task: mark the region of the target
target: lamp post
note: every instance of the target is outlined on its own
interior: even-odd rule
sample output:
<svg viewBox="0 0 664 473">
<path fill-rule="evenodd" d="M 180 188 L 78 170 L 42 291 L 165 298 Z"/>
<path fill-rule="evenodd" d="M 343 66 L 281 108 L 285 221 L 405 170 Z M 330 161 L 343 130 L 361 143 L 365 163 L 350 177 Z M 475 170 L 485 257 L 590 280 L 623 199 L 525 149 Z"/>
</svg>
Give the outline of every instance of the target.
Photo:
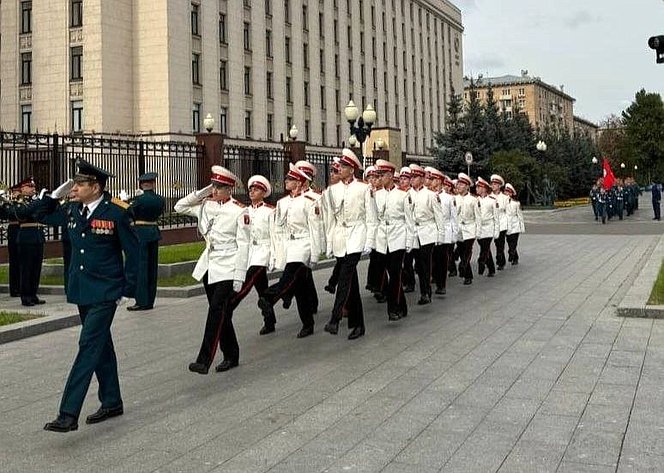
<svg viewBox="0 0 664 473">
<path fill-rule="evenodd" d="M 464 159 L 467 165 L 467 175 L 470 176 L 470 166 L 473 162 L 473 156 L 471 152 L 466 152 L 464 156 Z"/>
<path fill-rule="evenodd" d="M 592 164 L 592 177 L 595 181 L 596 183 L 597 170 L 596 172 L 595 166 L 598 164 L 598 160 L 594 155 L 591 160 Z"/>
<path fill-rule="evenodd" d="M 360 116 L 359 110 L 352 100 L 350 100 L 344 111 L 345 115 L 350 127 L 351 138 L 349 138 L 349 144 L 353 145 L 353 140 L 361 147 L 363 168 L 366 168 L 366 155 L 364 147 L 367 137 L 371 134 L 371 129 L 377 118 L 376 113 L 371 104 L 367 105 L 363 113 Z"/>
<path fill-rule="evenodd" d="M 295 125 L 292 125 L 291 129 L 289 131 L 289 136 L 294 142 L 297 138 L 298 134 L 299 131 Z"/>
<path fill-rule="evenodd" d="M 208 131 L 206 132 L 211 133 L 214 127 L 215 121 L 211 114 L 212 113 L 208 113 L 205 118 L 203 122 L 204 128 Z"/>
<path fill-rule="evenodd" d="M 623 161 L 620 165 L 621 171 L 621 178 L 624 178 L 626 165 L 625 164 Z"/>
</svg>

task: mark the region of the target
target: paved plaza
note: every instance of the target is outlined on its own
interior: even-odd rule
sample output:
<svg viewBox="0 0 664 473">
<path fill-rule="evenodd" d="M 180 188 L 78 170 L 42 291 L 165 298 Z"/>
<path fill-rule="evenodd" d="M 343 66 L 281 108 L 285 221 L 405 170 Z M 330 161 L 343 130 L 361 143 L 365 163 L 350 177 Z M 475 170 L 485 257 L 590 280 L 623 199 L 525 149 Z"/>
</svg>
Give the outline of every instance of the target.
<svg viewBox="0 0 664 473">
<path fill-rule="evenodd" d="M 386 308 L 362 291 L 368 334 L 357 341 L 347 341 L 345 328 L 335 337 L 321 330 L 331 311 L 332 296 L 322 291 L 330 269 L 314 272 L 321 302 L 314 336 L 298 341 L 299 320 L 294 310 L 278 310 L 277 333 L 259 337 L 261 322 L 253 292 L 239 308 L 234 317 L 241 348 L 240 367 L 226 373 L 203 376 L 188 372 L 187 366 L 195 357 L 201 340 L 207 304 L 204 296 L 190 299 L 158 299 L 155 311 L 136 313 L 119 310 L 113 327 L 126 415 L 94 426 L 84 425 L 84 417 L 98 409 L 94 380 L 76 433 L 58 434 L 42 431 L 43 424 L 55 416 L 66 376 L 76 351 L 79 328 L 69 328 L 0 346 L 0 470 L 4 472 L 327 472 L 617 472 L 664 471 L 664 320 L 618 318 L 614 311 L 661 238 L 664 225 L 650 220 L 649 201 L 643 198 L 642 215 L 604 225 L 594 223 L 588 208 L 526 213 L 527 232 L 520 241 L 520 266 L 508 267 L 492 279 L 477 276 L 472 286 L 463 286 L 459 277 L 448 281 L 448 294 L 423 307 L 415 305 L 418 294 L 410 294 L 410 316 L 398 322 L 387 322 Z M 366 277 L 366 262 L 361 262 L 362 280 Z M 58 296 L 48 296 L 49 304 L 58 302 Z"/>
</svg>

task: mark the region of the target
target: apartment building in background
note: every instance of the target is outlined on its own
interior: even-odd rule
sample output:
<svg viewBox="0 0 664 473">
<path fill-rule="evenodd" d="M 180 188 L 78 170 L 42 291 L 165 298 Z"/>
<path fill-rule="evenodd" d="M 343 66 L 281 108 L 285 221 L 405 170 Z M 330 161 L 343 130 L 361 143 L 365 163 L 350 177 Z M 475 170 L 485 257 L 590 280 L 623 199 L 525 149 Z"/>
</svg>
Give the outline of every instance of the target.
<svg viewBox="0 0 664 473">
<path fill-rule="evenodd" d="M 516 108 L 525 113 L 534 129 L 544 128 L 549 125 L 563 125 L 570 130 L 574 130 L 574 119 L 573 110 L 575 99 L 564 92 L 564 87 L 556 87 L 546 83 L 540 77 L 530 77 L 525 69 L 520 76 L 508 75 L 493 77 L 479 77 L 475 84 L 475 89 L 481 102 L 486 104 L 487 92 L 490 85 L 499 111 L 511 118 Z M 468 102 L 470 98 L 470 82 L 469 78 L 464 78 L 464 103 Z"/>
<path fill-rule="evenodd" d="M 462 20 L 460 10 L 447 0 L 113 0 L 62 0 L 58 2 L 7 0 L 0 2 L 0 127 L 9 130 L 143 134 L 199 132 L 204 117 L 210 112 L 216 121 L 215 129 L 232 138 L 277 141 L 295 124 L 300 130 L 299 138 L 316 145 L 337 146 L 348 139 L 348 127 L 343 111 L 350 98 L 361 108 L 371 103 L 377 111 L 377 126 L 400 129 L 402 149 L 412 154 L 426 155 L 436 131 L 443 129 L 449 92 L 463 88 L 462 47 Z"/>
</svg>

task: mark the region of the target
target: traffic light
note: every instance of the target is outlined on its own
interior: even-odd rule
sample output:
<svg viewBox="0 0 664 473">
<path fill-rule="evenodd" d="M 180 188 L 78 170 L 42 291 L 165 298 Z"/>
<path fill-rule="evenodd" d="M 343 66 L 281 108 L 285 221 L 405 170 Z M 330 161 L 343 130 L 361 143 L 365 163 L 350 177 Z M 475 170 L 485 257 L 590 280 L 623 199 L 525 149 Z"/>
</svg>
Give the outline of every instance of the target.
<svg viewBox="0 0 664 473">
<path fill-rule="evenodd" d="M 656 51 L 656 63 L 664 63 L 664 34 L 659 36 L 654 36 L 649 38 L 648 43 L 650 48 Z"/>
</svg>

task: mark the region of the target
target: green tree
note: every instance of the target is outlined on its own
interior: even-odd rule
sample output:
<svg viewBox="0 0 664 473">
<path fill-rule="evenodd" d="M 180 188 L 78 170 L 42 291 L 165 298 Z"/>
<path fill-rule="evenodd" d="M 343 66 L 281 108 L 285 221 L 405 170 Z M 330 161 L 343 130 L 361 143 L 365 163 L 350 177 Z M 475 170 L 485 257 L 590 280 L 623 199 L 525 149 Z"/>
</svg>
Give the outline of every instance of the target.
<svg viewBox="0 0 664 473">
<path fill-rule="evenodd" d="M 630 163 L 637 164 L 648 173 L 649 180 L 664 178 L 664 104 L 660 95 L 656 93 L 649 93 L 642 89 L 636 93 L 634 101 L 622 114 L 625 131 L 625 155 Z"/>
</svg>

